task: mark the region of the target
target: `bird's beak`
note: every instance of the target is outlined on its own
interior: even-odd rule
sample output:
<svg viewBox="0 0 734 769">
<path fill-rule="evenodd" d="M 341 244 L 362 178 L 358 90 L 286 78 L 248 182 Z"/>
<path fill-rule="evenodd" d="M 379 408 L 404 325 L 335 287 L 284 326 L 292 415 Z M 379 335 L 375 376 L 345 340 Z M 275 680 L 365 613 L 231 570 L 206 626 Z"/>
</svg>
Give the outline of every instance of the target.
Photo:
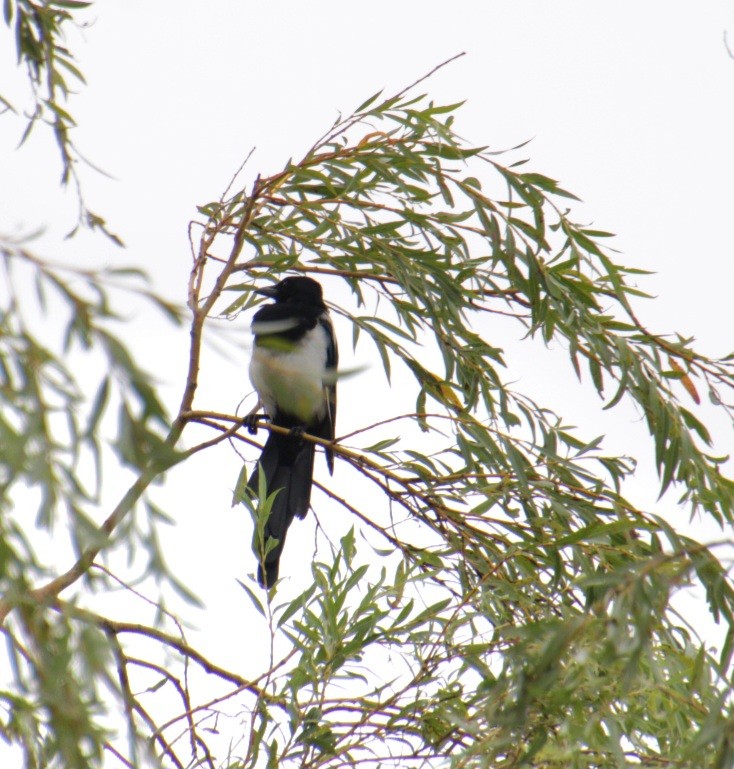
<svg viewBox="0 0 734 769">
<path fill-rule="evenodd" d="M 259 289 L 255 289 L 255 293 L 271 298 L 274 298 L 277 294 L 277 290 L 275 286 L 267 286 Z"/>
</svg>

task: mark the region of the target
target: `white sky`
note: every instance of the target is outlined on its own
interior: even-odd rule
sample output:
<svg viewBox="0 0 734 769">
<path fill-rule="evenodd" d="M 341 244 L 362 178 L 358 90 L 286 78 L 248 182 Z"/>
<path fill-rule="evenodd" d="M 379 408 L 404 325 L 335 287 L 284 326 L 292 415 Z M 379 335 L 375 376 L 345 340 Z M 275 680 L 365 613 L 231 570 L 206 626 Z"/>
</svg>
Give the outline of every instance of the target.
<svg viewBox="0 0 734 769">
<path fill-rule="evenodd" d="M 74 138 L 81 149 L 116 180 L 85 172 L 85 190 L 92 209 L 104 215 L 129 246 L 124 254 L 88 238 L 62 246 L 60 252 L 145 267 L 166 296 L 183 301 L 190 260 L 186 228 L 198 205 L 217 198 L 248 151 L 257 147 L 248 174 L 275 172 L 290 156 L 299 156 L 331 122 L 380 88 L 395 92 L 460 50 L 468 54 L 421 87 L 439 102 L 468 101 L 457 117 L 458 131 L 473 142 L 501 149 L 534 139 L 521 153 L 532 160 L 527 167 L 552 177 L 584 200 L 576 218 L 614 232 L 622 263 L 656 271 L 642 286 L 659 298 L 642 306 L 640 315 L 655 330 L 695 335 L 703 352 L 723 355 L 733 350 L 732 317 L 734 194 L 734 65 L 721 40 L 726 29 L 734 41 L 734 7 L 730 2 L 620 1 L 606 4 L 577 0 L 518 2 L 295 2 L 263 3 L 211 0 L 206 3 L 130 0 L 124 3 L 96 2 L 91 26 L 70 42 L 89 84 L 69 105 L 80 126 Z M 166 551 L 182 569 L 195 563 L 191 587 L 210 603 L 205 622 L 222 639 L 249 636 L 244 598 L 233 579 L 252 569 L 246 512 L 228 507 L 239 460 L 224 447 L 177 478 L 177 494 L 168 498 L 179 524 Z M 58 174 L 52 146 L 35 139 L 11 157 L 20 129 L 4 117 L 0 125 L 0 230 L 6 233 L 48 224 L 48 235 L 36 248 L 50 256 L 57 253 L 57 237 L 70 228 L 54 186 Z M 507 378 L 566 416 L 589 437 L 610 429 L 611 448 L 620 452 L 639 445 L 644 434 L 633 410 L 597 417 L 597 401 L 571 386 L 564 354 L 559 351 L 561 379 L 548 374 L 551 358 L 534 350 L 532 357 L 518 349 Z M 241 359 L 209 358 L 200 406 L 231 412 L 250 389 L 246 376 L 247 323 L 241 320 Z M 176 408 L 187 340 L 162 326 L 143 330 L 133 346 L 142 361 L 171 385 L 171 407 Z M 10 39 L 0 32 L 0 93 L 12 97 Z M 302 562 L 293 574 L 308 579 L 313 523 L 306 523 Z M 720 424 L 720 454 L 732 446 L 730 425 Z M 353 391 L 347 382 L 340 393 L 341 415 L 349 411 Z M 287 563 L 300 560 L 294 531 Z M 696 534 L 718 537 L 717 529 L 698 527 Z M 654 492 L 654 482 L 639 489 L 643 497 Z M 348 339 L 341 347 L 349 366 Z M 223 653 L 236 656 L 240 643 Z"/>
</svg>

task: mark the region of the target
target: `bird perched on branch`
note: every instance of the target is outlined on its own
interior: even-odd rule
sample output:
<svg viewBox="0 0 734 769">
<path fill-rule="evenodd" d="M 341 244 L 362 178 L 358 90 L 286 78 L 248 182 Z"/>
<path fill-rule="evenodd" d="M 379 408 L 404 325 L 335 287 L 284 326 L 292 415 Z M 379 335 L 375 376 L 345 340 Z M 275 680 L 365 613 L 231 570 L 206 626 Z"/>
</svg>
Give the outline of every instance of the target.
<svg viewBox="0 0 734 769">
<path fill-rule="evenodd" d="M 321 284 L 308 277 L 290 275 L 275 285 L 256 290 L 260 294 L 272 299 L 273 303 L 262 306 L 253 316 L 254 347 L 249 369 L 250 378 L 265 412 L 273 424 L 289 429 L 288 434 L 269 433 L 257 465 L 248 482 L 248 489 L 257 496 L 262 473 L 268 495 L 277 492 L 265 526 L 265 543 L 271 537 L 278 542 L 265 556 L 258 568 L 258 580 L 261 586 L 271 588 L 278 578 L 279 563 L 288 529 L 294 518 L 305 518 L 309 508 L 316 445 L 303 437 L 303 432 L 331 441 L 335 438 L 337 347 L 330 316 L 323 300 Z M 333 450 L 325 451 L 329 472 L 333 473 Z M 251 418 L 248 424 L 254 432 L 254 422 Z"/>
</svg>

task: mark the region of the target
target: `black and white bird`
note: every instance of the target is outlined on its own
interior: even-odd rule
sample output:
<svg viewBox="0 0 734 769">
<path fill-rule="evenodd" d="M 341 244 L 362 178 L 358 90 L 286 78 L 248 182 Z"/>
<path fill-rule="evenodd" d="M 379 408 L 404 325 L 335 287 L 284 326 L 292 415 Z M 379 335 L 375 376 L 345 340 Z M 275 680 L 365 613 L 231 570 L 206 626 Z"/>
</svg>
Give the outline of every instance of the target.
<svg viewBox="0 0 734 769">
<path fill-rule="evenodd" d="M 265 542 L 272 538 L 278 542 L 264 557 L 264 563 L 258 567 L 258 580 L 261 586 L 271 588 L 278 578 L 279 564 L 288 529 L 294 518 L 305 518 L 309 508 L 314 464 L 315 444 L 301 437 L 304 432 L 331 441 L 335 438 L 337 346 L 330 317 L 318 282 L 305 276 L 292 276 L 256 292 L 272 299 L 273 303 L 262 306 L 253 317 L 254 346 L 249 369 L 249 376 L 265 412 L 273 424 L 289 429 L 287 436 L 270 431 L 257 466 L 247 483 L 250 491 L 257 496 L 262 473 L 268 495 L 277 491 L 265 528 Z M 325 451 L 329 472 L 333 474 L 334 452 L 327 447 Z"/>
</svg>

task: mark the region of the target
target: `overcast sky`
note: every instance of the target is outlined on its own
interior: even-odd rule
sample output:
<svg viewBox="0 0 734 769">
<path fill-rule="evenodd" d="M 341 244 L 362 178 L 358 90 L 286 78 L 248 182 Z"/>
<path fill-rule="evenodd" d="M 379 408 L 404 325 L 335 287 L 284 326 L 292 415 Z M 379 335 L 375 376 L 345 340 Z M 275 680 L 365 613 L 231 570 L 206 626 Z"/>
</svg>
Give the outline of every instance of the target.
<svg viewBox="0 0 734 769">
<path fill-rule="evenodd" d="M 658 297 L 642 306 L 641 315 L 656 332 L 676 330 L 696 336 L 703 352 L 723 355 L 733 350 L 732 317 L 734 194 L 734 63 L 722 40 L 727 29 L 734 40 L 734 6 L 729 2 L 618 1 L 604 4 L 582 0 L 507 2 L 280 2 L 129 0 L 123 3 L 95 2 L 89 27 L 69 40 L 89 83 L 69 105 L 80 126 L 74 139 L 86 155 L 114 178 L 85 173 L 85 190 L 90 203 L 126 241 L 127 252 L 116 252 L 98 240 L 81 239 L 81 250 L 91 258 L 143 265 L 167 297 L 182 300 L 190 264 L 186 227 L 198 204 L 217 198 L 246 154 L 255 146 L 249 174 L 276 172 L 290 156 L 298 157 L 341 112 L 347 112 L 380 88 L 395 92 L 459 51 L 467 54 L 421 87 L 439 102 L 467 101 L 457 117 L 457 130 L 472 142 L 500 150 L 533 139 L 523 151 L 531 169 L 553 177 L 584 200 L 576 218 L 616 233 L 621 262 L 657 272 L 643 286 Z M 186 503 L 176 510 L 181 548 L 218 549 L 217 561 L 208 566 L 224 618 L 228 600 L 243 601 L 233 576 L 243 577 L 243 558 L 251 559 L 240 511 L 229 511 L 230 491 L 237 473 L 237 458 L 223 450 L 184 486 Z M 14 155 L 9 153 L 21 130 L 5 116 L 0 122 L 0 232 L 13 232 L 48 224 L 48 235 L 37 244 L 41 252 L 79 255 L 79 244 L 57 245 L 58 236 L 67 230 L 73 201 L 63 204 L 53 188 L 58 171 L 52 145 L 39 136 Z M 588 423 L 597 408 L 594 396 L 585 404 L 566 384 L 532 374 L 547 358 L 517 356 L 517 368 L 507 375 L 594 436 L 610 423 Z M 241 321 L 242 360 L 215 359 L 203 405 L 230 412 L 250 388 L 245 375 L 247 324 Z M 185 362 L 185 338 L 170 344 L 167 329 L 147 328 L 135 352 L 178 390 L 176 376 Z M 0 34 L 0 93 L 13 95 L 10 38 Z M 611 439 L 617 451 L 645 434 L 631 413 Z M 719 425 L 722 452 L 731 444 L 731 426 Z M 350 388 L 345 385 L 339 407 L 349 409 Z M 191 586 L 207 598 L 207 586 Z"/>
<path fill-rule="evenodd" d="M 533 139 L 525 152 L 533 168 L 555 178 L 586 201 L 579 216 L 615 233 L 625 261 L 659 272 L 649 285 L 661 298 L 643 311 L 659 319 L 659 327 L 684 327 L 700 338 L 706 350 L 728 345 L 726 316 L 732 272 L 731 251 L 734 63 L 721 40 L 727 28 L 734 34 L 734 11 L 730 3 L 628 2 L 459 2 L 373 2 L 366 6 L 337 2 L 248 3 L 235 0 L 198 3 L 129 1 L 124 3 L 96 3 L 83 39 L 69 38 L 89 83 L 70 106 L 80 125 L 75 138 L 82 151 L 115 179 L 85 174 L 89 201 L 125 239 L 129 251 L 113 258 L 145 263 L 171 296 L 178 296 L 186 268 L 186 225 L 198 204 L 217 197 L 246 152 L 257 147 L 249 169 L 269 173 L 303 151 L 339 113 L 348 111 L 380 87 L 395 91 L 461 50 L 468 53 L 424 86 L 439 101 L 466 100 L 457 127 L 471 141 L 500 149 Z M 32 141 L 12 159 L 3 141 L 0 218 L 4 231 L 50 222 L 52 236 L 66 230 L 57 199 L 42 194 L 57 170 L 51 142 Z M 2 73 L 14 64 L 6 32 L 0 39 Z M 7 118 L 0 123 L 3 140 L 20 133 Z"/>
</svg>

